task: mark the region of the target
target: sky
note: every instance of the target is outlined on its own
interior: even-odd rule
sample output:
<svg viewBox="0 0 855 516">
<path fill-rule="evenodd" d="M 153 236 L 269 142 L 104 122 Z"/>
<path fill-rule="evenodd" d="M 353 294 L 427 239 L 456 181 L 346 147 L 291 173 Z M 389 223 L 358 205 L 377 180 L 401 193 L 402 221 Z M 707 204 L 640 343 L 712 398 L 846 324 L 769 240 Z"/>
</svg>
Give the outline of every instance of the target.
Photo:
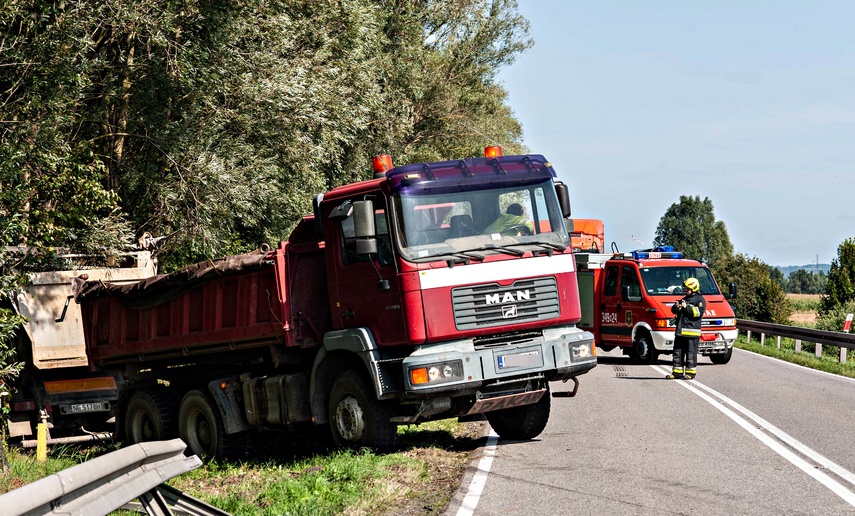
<svg viewBox="0 0 855 516">
<path fill-rule="evenodd" d="M 652 245 L 659 219 L 684 195 L 711 199 L 717 220 L 724 222 L 735 251 L 777 266 L 829 263 L 837 257 L 837 247 L 855 232 L 855 1 L 739 1 L 519 0 L 519 12 L 529 20 L 535 45 L 497 76 L 509 94 L 508 103 L 523 126 L 525 143 L 533 154 L 542 154 L 554 164 L 560 180 L 569 185 L 574 217 L 603 219 L 607 243 L 626 251 Z"/>
</svg>

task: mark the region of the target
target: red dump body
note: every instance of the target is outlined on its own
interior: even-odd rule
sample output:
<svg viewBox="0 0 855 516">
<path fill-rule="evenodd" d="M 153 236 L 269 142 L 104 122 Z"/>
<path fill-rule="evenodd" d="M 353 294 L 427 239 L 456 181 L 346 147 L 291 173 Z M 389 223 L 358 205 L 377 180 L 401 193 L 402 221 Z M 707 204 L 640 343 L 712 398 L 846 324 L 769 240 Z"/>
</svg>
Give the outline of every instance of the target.
<svg viewBox="0 0 855 516">
<path fill-rule="evenodd" d="M 131 285 L 93 284 L 79 280 L 76 286 L 78 300 L 82 301 L 84 330 L 87 335 L 87 351 L 91 368 L 118 363 L 149 361 L 164 358 L 189 357 L 226 351 L 273 346 L 313 346 L 319 343 L 327 310 L 325 297 L 323 251 L 321 244 L 293 245 L 283 241 L 277 250 L 228 257 L 195 265 L 168 275 L 162 275 Z M 291 299 L 299 300 L 298 315 L 292 317 Z"/>
</svg>

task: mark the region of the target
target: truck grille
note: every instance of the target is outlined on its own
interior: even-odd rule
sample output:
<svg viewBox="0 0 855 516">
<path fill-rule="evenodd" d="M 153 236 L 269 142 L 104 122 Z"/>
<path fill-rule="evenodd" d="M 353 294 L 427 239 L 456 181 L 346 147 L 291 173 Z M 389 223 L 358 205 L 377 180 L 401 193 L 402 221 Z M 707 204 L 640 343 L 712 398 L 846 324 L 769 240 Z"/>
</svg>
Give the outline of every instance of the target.
<svg viewBox="0 0 855 516">
<path fill-rule="evenodd" d="M 557 318 L 560 314 L 560 307 L 557 284 L 554 277 L 519 280 L 507 287 L 494 283 L 452 289 L 452 300 L 456 327 L 460 330 L 498 326 Z"/>
</svg>

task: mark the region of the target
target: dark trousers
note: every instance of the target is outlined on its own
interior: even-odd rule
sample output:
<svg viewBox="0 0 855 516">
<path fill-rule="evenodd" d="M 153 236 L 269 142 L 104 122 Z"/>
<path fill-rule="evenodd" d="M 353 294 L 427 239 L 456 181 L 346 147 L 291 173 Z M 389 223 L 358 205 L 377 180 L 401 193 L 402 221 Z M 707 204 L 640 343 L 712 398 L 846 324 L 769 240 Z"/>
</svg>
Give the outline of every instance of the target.
<svg viewBox="0 0 855 516">
<path fill-rule="evenodd" d="M 697 361 L 697 357 L 699 342 L 699 338 L 689 338 L 681 336 L 676 336 L 674 344 L 673 363 L 673 371 L 676 373 L 695 374 Z"/>
</svg>

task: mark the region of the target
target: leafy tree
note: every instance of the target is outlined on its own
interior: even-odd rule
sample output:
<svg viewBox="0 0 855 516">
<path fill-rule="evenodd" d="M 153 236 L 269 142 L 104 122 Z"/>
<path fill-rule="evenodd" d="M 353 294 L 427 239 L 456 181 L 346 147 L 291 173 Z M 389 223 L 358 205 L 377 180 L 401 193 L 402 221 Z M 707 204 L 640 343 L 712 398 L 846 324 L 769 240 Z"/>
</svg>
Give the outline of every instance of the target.
<svg viewBox="0 0 855 516">
<path fill-rule="evenodd" d="M 698 196 L 681 196 L 679 203 L 672 204 L 660 220 L 654 241 L 654 246 L 670 245 L 683 252 L 686 257 L 704 261 L 712 266 L 719 261 L 730 257 L 734 252 L 724 223 L 715 219 L 713 203 L 708 197 L 702 201 Z"/>
<path fill-rule="evenodd" d="M 783 273 L 780 268 L 773 266 L 768 266 L 769 270 L 769 275 L 772 280 L 779 284 L 784 291 L 788 293 L 788 280 L 784 277 Z"/>
<path fill-rule="evenodd" d="M 822 299 L 821 307 L 819 312 L 821 316 L 826 315 L 855 298 L 855 238 L 849 238 L 838 246 L 838 257 L 832 261 L 825 289 L 825 295 Z"/>
<path fill-rule="evenodd" d="M 7 384 L 18 376 L 23 364 L 17 361 L 16 350 L 16 333 L 23 322 L 22 318 L 10 309 L 6 297 L 11 290 L 19 284 L 20 277 L 11 270 L 8 261 L 9 252 L 4 244 L 0 249 L 0 393 L 4 393 L 8 391 Z M 4 208 L 0 208 L 0 244 L 18 236 L 22 230 L 20 217 L 9 217 Z M 0 470 L 4 472 L 8 471 L 8 464 L 6 456 L 6 418 L 8 407 L 4 405 L 7 398 L 0 394 Z"/>
<path fill-rule="evenodd" d="M 78 132 L 82 118 L 81 109 L 88 85 L 78 68 L 79 62 L 61 22 L 60 8 L 53 2 L 35 1 L 5 3 L 0 13 L 0 29 L 4 35 L 0 55 L 0 102 L 3 112 L 0 123 L 0 217 L 17 224 L 17 232 L 4 234 L 3 244 L 26 244 L 32 246 L 66 246 L 81 252 L 112 252 L 125 243 L 127 227 L 122 225 L 123 217 L 117 210 L 118 196 L 103 187 L 104 166 L 88 140 L 79 138 Z M 110 229 L 105 228 L 104 219 L 114 221 Z"/>
<path fill-rule="evenodd" d="M 802 294 L 821 294 L 825 292 L 826 285 L 828 278 L 823 271 L 816 272 L 808 271 L 804 269 L 799 269 L 790 274 L 787 284 L 786 291 L 791 293 Z"/>
<path fill-rule="evenodd" d="M 160 258 L 165 269 L 219 254 L 237 252 L 284 237 L 310 206 L 311 194 L 370 176 L 369 156 L 390 151 L 398 162 L 477 156 L 486 144 L 504 144 L 510 152 L 522 151 L 521 128 L 505 103 L 506 93 L 496 80 L 498 70 L 531 45 L 527 21 L 518 14 L 514 0 L 343 0 L 338 2 L 221 0 L 171 3 L 142 0 L 74 1 L 29 0 L 5 5 L 0 12 L 0 28 L 5 36 L 0 62 L 0 93 L 5 115 L 0 123 L 0 163 L 25 187 L 10 213 L 22 214 L 27 223 L 22 239 L 30 243 L 79 247 L 121 247 L 145 232 L 170 236 Z"/>
<path fill-rule="evenodd" d="M 713 272 L 721 287 L 735 281 L 739 286 L 736 300 L 731 302 L 734 307 L 737 318 L 782 324 L 788 324 L 792 309 L 780 285 L 769 275 L 769 267 L 757 258 L 749 258 L 742 254 L 738 253 L 716 263 Z"/>
</svg>

